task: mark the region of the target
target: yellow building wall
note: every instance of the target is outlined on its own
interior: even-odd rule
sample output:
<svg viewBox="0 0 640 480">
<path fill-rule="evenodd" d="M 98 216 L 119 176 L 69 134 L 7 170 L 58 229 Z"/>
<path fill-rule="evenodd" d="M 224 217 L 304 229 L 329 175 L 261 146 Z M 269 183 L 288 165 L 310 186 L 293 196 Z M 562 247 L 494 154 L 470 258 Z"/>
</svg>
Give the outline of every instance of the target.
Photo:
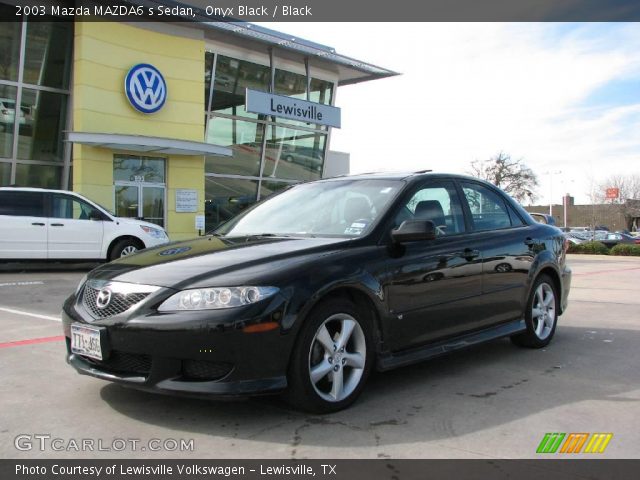
<svg viewBox="0 0 640 480">
<path fill-rule="evenodd" d="M 204 138 L 204 68 L 205 46 L 203 39 L 194 39 L 152 31 L 145 28 L 112 22 L 77 22 L 75 26 L 73 88 L 73 130 L 78 132 L 113 133 L 162 137 L 202 142 Z M 172 241 L 196 236 L 195 215 L 204 215 L 204 158 L 200 156 L 163 156 L 166 160 L 166 202 L 167 222 L 165 226 Z M 113 153 L 141 155 L 137 152 L 115 151 L 110 149 L 73 145 L 73 190 L 82 194 L 114 210 Z M 124 89 L 124 79 L 130 68 L 139 63 L 153 64 L 163 75 L 167 84 L 167 100 L 162 109 L 154 114 L 141 114 L 129 104 Z M 198 213 L 175 213 L 175 193 L 177 189 L 189 189 L 198 191 L 199 208 Z"/>
</svg>

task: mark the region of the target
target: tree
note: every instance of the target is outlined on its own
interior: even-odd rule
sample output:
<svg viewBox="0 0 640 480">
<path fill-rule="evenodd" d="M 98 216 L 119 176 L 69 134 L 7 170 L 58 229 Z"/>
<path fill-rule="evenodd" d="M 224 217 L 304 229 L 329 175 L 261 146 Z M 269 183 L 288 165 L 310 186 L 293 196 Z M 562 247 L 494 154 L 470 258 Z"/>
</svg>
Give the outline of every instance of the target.
<svg viewBox="0 0 640 480">
<path fill-rule="evenodd" d="M 532 201 L 536 198 L 535 187 L 538 187 L 538 179 L 534 172 L 520 159 L 513 160 L 510 155 L 501 152 L 488 160 L 483 161 L 477 160 L 471 162 L 471 169 L 470 174 L 483 179 L 499 187 L 506 192 L 516 200 L 522 204 L 526 198 Z"/>
</svg>

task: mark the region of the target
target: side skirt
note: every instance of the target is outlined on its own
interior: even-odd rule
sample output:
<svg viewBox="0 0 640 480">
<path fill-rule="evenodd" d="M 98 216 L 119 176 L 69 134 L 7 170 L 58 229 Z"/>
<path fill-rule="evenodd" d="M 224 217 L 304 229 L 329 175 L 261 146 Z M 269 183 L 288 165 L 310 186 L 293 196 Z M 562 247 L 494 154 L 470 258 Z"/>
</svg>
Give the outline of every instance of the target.
<svg viewBox="0 0 640 480">
<path fill-rule="evenodd" d="M 509 336 L 526 330 L 525 320 L 520 319 L 476 332 L 455 337 L 409 350 L 393 353 L 384 353 L 379 356 L 377 366 L 377 371 L 385 371 L 419 362 L 446 354 L 461 349 L 503 337 Z"/>
</svg>

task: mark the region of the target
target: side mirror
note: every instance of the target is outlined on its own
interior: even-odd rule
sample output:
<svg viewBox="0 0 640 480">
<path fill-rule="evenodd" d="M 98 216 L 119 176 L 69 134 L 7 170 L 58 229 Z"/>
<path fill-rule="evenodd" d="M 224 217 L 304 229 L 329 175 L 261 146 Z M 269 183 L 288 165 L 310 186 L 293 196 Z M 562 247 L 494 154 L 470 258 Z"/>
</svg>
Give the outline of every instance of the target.
<svg viewBox="0 0 640 480">
<path fill-rule="evenodd" d="M 404 243 L 416 241 L 432 240 L 436 238 L 436 228 L 434 223 L 429 220 L 405 220 L 397 229 L 391 230 L 391 237 L 394 243 Z"/>
</svg>

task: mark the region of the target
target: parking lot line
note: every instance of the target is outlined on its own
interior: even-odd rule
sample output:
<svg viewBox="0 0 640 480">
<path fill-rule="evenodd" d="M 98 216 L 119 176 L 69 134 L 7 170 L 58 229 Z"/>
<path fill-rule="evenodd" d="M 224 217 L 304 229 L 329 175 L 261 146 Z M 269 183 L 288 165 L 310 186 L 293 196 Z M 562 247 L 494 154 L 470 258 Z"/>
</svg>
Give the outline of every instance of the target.
<svg viewBox="0 0 640 480">
<path fill-rule="evenodd" d="M 40 314 L 18 310 L 2 307 L 0 307 L 0 311 L 3 312 L 20 315 L 29 316 L 33 317 L 52 321 L 61 322 L 61 318 L 47 315 Z"/>
<path fill-rule="evenodd" d="M 65 337 L 63 336 L 58 336 L 37 338 L 15 341 L 0 343 L 0 348 L 4 348 L 11 347 L 27 345 L 60 341 L 64 340 Z"/>
</svg>

